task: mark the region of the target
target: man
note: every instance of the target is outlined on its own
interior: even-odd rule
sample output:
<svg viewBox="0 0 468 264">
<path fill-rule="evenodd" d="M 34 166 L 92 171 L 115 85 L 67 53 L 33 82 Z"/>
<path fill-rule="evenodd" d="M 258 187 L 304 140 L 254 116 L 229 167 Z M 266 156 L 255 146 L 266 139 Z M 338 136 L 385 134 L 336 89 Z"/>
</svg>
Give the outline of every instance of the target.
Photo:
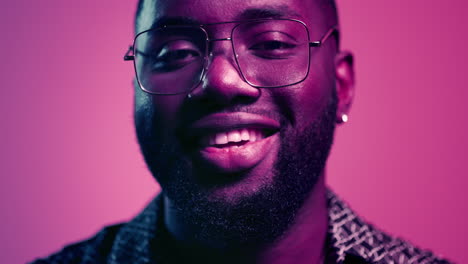
<svg viewBox="0 0 468 264">
<path fill-rule="evenodd" d="M 61 252 L 37 263 L 449 263 L 403 241 L 384 234 L 361 220 L 325 186 L 325 165 L 333 139 L 335 125 L 346 122 L 354 94 L 353 55 L 339 49 L 338 22 L 334 2 L 330 0 L 141 0 L 136 19 L 137 38 L 124 59 L 133 60 L 136 72 L 135 95 L 135 125 L 142 152 L 149 168 L 162 187 L 162 192 L 142 213 L 129 223 L 108 227 L 89 240 L 66 248 Z"/>
</svg>

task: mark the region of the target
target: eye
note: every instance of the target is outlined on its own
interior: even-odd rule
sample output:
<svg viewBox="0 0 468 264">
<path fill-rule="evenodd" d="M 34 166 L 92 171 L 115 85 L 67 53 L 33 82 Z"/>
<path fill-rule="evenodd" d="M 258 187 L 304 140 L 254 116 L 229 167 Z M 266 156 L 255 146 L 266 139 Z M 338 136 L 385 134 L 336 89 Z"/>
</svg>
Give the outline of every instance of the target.
<svg viewBox="0 0 468 264">
<path fill-rule="evenodd" d="M 150 64 L 152 71 L 159 72 L 168 72 L 175 71 L 181 69 L 195 61 L 199 61 L 202 57 L 202 52 L 192 43 L 188 41 L 182 40 L 177 40 L 166 44 L 156 52 L 149 56 L 150 58 Z"/>
<path fill-rule="evenodd" d="M 260 58 L 267 59 L 285 59 L 289 58 L 295 54 L 297 45 L 290 42 L 283 41 L 277 40 L 264 40 L 256 42 L 249 47 L 249 51 L 254 55 Z"/>
<path fill-rule="evenodd" d="M 191 50 L 172 50 L 162 53 L 155 57 L 154 62 L 154 69 L 168 70 L 167 71 L 179 69 L 193 61 L 201 55 L 197 51 Z"/>
<path fill-rule="evenodd" d="M 290 49 L 294 47 L 294 45 L 284 42 L 273 40 L 275 41 L 266 41 L 259 43 L 258 43 L 253 46 L 249 48 L 252 50 L 265 50 L 270 51 L 286 49 Z"/>
</svg>

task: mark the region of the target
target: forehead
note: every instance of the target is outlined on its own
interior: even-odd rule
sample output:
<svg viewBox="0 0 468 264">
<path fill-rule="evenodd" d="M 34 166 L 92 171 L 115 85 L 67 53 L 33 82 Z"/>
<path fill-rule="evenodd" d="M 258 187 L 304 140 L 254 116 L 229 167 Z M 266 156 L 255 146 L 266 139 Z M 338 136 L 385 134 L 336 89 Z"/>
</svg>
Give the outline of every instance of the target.
<svg viewBox="0 0 468 264">
<path fill-rule="evenodd" d="M 291 18 L 302 20 L 308 25 L 320 26 L 323 21 L 323 11 L 317 3 L 319 0 L 145 0 L 142 7 L 138 25 L 138 31 L 144 30 L 156 26 L 158 22 L 173 18 L 183 18 L 189 21 L 202 24 L 260 18 L 260 17 Z"/>
</svg>

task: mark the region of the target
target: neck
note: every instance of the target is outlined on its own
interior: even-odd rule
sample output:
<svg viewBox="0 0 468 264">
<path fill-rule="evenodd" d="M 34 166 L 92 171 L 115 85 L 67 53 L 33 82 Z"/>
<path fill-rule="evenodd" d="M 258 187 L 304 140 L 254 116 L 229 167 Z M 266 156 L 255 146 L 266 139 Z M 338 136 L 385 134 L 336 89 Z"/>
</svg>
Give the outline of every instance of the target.
<svg viewBox="0 0 468 264">
<path fill-rule="evenodd" d="M 255 252 L 246 253 L 238 250 L 230 254 L 211 248 L 207 248 L 192 242 L 188 244 L 182 241 L 193 241 L 192 223 L 186 223 L 179 210 L 175 210 L 169 199 L 165 198 L 165 224 L 169 232 L 176 242 L 176 247 L 180 248 L 189 261 L 200 260 L 204 263 L 220 263 L 268 263 L 272 264 L 283 263 L 294 263 L 298 264 L 305 263 L 322 263 L 322 261 L 328 225 L 328 213 L 326 195 L 326 190 L 323 172 L 306 201 L 297 214 L 295 220 L 283 236 L 279 238 L 276 242 Z"/>
<path fill-rule="evenodd" d="M 326 190 L 322 174 L 313 191 L 305 202 L 303 207 L 300 210 L 293 224 L 282 238 L 274 245 L 261 254 L 262 258 L 260 263 L 298 263 L 320 263 L 323 256 L 325 242 L 328 225 L 328 214 L 326 196 Z"/>
</svg>

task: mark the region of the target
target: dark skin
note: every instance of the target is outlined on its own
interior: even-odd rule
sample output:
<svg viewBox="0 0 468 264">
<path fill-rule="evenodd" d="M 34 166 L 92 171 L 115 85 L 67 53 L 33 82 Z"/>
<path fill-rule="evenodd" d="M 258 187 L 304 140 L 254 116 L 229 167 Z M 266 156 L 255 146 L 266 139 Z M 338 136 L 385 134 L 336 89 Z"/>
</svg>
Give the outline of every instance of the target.
<svg viewBox="0 0 468 264">
<path fill-rule="evenodd" d="M 233 59 L 231 44 L 227 41 L 214 44 L 212 48 L 213 56 L 209 71 L 202 83 L 191 92 L 190 99 L 186 94 L 166 96 L 154 95 L 135 89 L 135 118 L 140 144 L 149 167 L 162 186 L 165 203 L 165 224 L 176 245 L 192 261 L 197 259 L 222 263 L 236 262 L 265 263 L 321 263 L 327 227 L 327 216 L 325 174 L 324 166 L 308 167 L 309 160 L 292 159 L 289 163 L 297 161 L 297 170 L 293 170 L 294 175 L 317 175 L 298 179 L 311 184 L 297 195 L 297 205 L 279 213 L 288 215 L 286 224 L 266 238 L 259 239 L 252 247 L 244 237 L 229 236 L 230 228 L 222 226 L 221 230 L 229 235 L 216 237 L 216 223 L 227 220 L 220 215 L 220 220 L 212 225 L 198 222 L 188 215 L 208 213 L 211 204 L 222 205 L 223 209 L 234 210 L 252 197 L 270 197 L 260 195 L 265 190 L 270 190 L 273 194 L 282 192 L 275 189 L 290 184 L 288 178 L 277 171 L 283 152 L 299 157 L 306 154 L 301 149 L 304 139 L 314 142 L 308 135 L 313 135 L 319 143 L 321 138 L 333 138 L 333 129 L 320 129 L 330 123 L 339 122 L 342 115 L 349 112 L 354 92 L 354 77 L 351 53 L 338 50 L 337 41 L 329 41 L 319 49 L 313 50 L 310 60 L 310 72 L 306 80 L 298 84 L 274 89 L 255 88 L 246 83 L 240 76 Z M 331 8 L 327 8 L 322 1 L 272 0 L 243 1 L 239 0 L 197 1 L 193 0 L 155 0 L 146 2 L 137 25 L 137 32 L 151 28 L 155 20 L 168 17 L 184 17 L 204 23 L 212 23 L 237 20 L 248 10 L 273 10 L 282 17 L 302 20 L 309 27 L 311 40 L 319 40 L 328 29 L 337 24 Z M 179 132 L 201 120 L 224 124 L 245 118 L 248 113 L 259 119 L 263 118 L 278 126 L 274 133 L 263 139 L 240 155 L 238 150 L 225 150 L 218 155 L 204 154 L 203 150 L 192 150 Z M 215 27 L 210 33 L 216 38 L 225 38 L 232 25 Z M 316 148 L 329 148 L 332 140 L 325 144 L 316 144 L 306 150 L 314 153 Z M 276 218 L 261 214 L 255 222 Z M 205 202 L 207 206 L 195 211 L 190 208 Z M 283 196 L 279 202 L 287 203 L 289 198 Z M 323 159 L 326 160 L 329 151 L 324 149 Z M 275 184 L 279 179 L 286 179 L 280 184 Z M 190 202 L 195 200 L 200 202 L 190 206 Z M 265 199 L 251 199 L 263 203 Z M 260 205 L 259 211 L 266 206 Z M 222 237 L 231 237 L 224 241 Z M 329 135 L 323 135 L 325 130 Z M 213 217 L 218 216 L 214 211 Z"/>
</svg>

